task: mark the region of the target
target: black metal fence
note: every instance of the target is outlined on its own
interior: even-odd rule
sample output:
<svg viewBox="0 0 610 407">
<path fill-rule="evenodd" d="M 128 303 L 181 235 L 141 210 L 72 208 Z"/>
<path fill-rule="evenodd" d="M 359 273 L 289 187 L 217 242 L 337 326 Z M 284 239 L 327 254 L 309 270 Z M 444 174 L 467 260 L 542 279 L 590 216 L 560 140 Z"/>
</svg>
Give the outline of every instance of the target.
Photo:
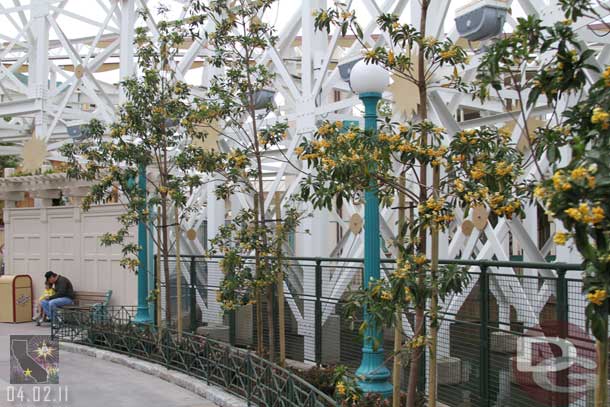
<svg viewBox="0 0 610 407">
<path fill-rule="evenodd" d="M 580 265 L 570 264 L 456 260 L 443 260 L 440 264 L 457 264 L 469 268 L 471 282 L 464 294 L 450 298 L 444 303 L 438 341 L 439 401 L 449 406 L 588 406 L 589 391 L 569 390 L 583 384 L 566 377 L 567 371 L 552 372 L 551 379 L 566 388 L 565 392 L 540 391 L 531 371 L 522 372 L 517 365 L 517 347 L 535 336 L 560 337 L 574 344 L 579 360 L 594 359 L 593 341 L 585 331 L 584 298 L 579 277 Z M 285 260 L 285 329 L 287 358 L 299 362 L 311 362 L 320 365 L 343 364 L 355 369 L 359 364 L 361 356 L 361 339 L 358 334 L 359 321 L 350 320 L 343 315 L 346 294 L 362 285 L 363 259 L 290 258 Z M 262 306 L 267 317 L 266 303 L 249 306 L 224 316 L 214 302 L 218 286 L 209 282 L 221 276 L 218 258 L 182 256 L 183 329 L 202 333 L 242 348 L 254 348 L 256 341 L 255 306 Z M 553 345 L 537 347 L 536 361 L 548 364 L 561 357 Z M 393 345 L 393 331 L 385 330 L 383 345 L 390 370 Z M 171 258 L 172 277 L 169 284 L 174 310 L 176 301 L 175 261 Z M 427 351 L 419 379 L 421 392 L 425 392 L 426 374 L 430 355 Z M 409 310 L 404 314 L 406 336 L 410 336 L 415 314 Z M 275 349 L 277 357 L 279 336 L 277 309 L 273 309 Z M 381 265 L 384 272 L 391 273 L 395 265 L 393 260 L 384 260 Z M 406 389 L 409 364 L 405 359 L 402 386 Z M 270 346 L 266 319 L 263 334 L 266 347 Z M 167 286 L 164 282 L 160 288 L 162 299 Z"/>
<path fill-rule="evenodd" d="M 269 406 L 289 406 L 326 407 L 335 405 L 334 400 L 327 396 L 293 373 L 249 352 L 203 336 L 184 333 L 180 335 L 174 330 L 164 329 L 160 332 L 150 325 L 133 323 L 136 307 L 112 306 L 106 308 L 103 314 L 92 314 L 89 309 L 60 309 L 58 315 L 59 324 L 52 331 L 52 335 L 64 341 L 82 344 L 121 353 L 144 360 L 160 364 L 174 370 L 180 371 L 211 384 L 217 385 L 247 401 L 248 405 Z"/>
</svg>

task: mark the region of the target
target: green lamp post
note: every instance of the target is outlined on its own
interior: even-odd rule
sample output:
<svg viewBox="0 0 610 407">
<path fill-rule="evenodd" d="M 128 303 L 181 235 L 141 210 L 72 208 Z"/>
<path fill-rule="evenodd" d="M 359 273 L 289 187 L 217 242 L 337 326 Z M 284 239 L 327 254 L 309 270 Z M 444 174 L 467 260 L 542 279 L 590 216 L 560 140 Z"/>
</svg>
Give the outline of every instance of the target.
<svg viewBox="0 0 610 407">
<path fill-rule="evenodd" d="M 138 304 L 134 322 L 143 324 L 151 322 L 149 311 L 149 305 L 147 300 L 148 296 L 148 274 L 147 270 L 148 258 L 147 230 L 146 223 L 141 219 L 138 224 L 138 244 L 140 248 L 138 254 L 138 259 L 139 263 L 138 268 Z M 146 197 L 146 188 L 147 184 L 146 173 L 146 165 L 140 164 L 138 171 L 138 189 L 143 192 L 144 197 Z"/>
<path fill-rule="evenodd" d="M 365 393 L 379 393 L 386 397 L 391 396 L 393 387 L 389 380 L 391 373 L 384 365 L 383 334 L 382 329 L 371 322 L 370 316 L 365 307 L 363 317 L 367 324 L 364 336 L 361 364 L 355 374 L 359 379 L 358 384 Z M 372 131 L 372 137 L 376 137 L 377 123 L 377 104 L 389 82 L 389 74 L 383 67 L 373 64 L 367 64 L 362 60 L 355 64 L 350 73 L 350 84 L 353 91 L 358 94 L 364 105 L 365 109 L 364 117 L 366 130 Z M 380 249 L 379 200 L 376 194 L 375 185 L 371 185 L 370 189 L 365 192 L 365 212 L 364 225 L 365 229 L 364 244 L 364 283 L 367 288 L 371 281 L 380 278 Z"/>
</svg>

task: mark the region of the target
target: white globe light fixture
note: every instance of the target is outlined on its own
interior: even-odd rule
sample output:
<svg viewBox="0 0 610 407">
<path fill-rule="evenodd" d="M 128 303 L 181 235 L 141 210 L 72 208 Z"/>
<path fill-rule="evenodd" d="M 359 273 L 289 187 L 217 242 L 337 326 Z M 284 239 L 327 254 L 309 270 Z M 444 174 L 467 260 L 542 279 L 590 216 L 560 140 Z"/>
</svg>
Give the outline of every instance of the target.
<svg viewBox="0 0 610 407">
<path fill-rule="evenodd" d="M 350 73 L 350 85 L 353 91 L 358 94 L 369 93 L 382 93 L 385 88 L 389 85 L 389 73 L 386 69 L 379 65 L 371 63 L 367 63 L 363 60 L 361 60 L 355 64 Z"/>
</svg>

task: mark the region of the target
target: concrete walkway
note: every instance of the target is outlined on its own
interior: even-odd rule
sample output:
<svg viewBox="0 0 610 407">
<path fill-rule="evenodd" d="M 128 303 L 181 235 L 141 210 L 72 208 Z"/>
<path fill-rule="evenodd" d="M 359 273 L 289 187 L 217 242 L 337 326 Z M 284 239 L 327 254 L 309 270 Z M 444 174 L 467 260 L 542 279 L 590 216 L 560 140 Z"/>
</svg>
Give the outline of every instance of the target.
<svg viewBox="0 0 610 407">
<path fill-rule="evenodd" d="M 36 327 L 34 323 L 14 324 L 0 323 L 0 407 L 42 407 L 146 407 L 214 407 L 213 403 L 182 388 L 150 375 L 114 363 L 80 354 L 61 351 L 60 356 L 60 385 L 50 385 L 53 389 L 50 394 L 55 393 L 57 387 L 68 388 L 68 403 L 35 402 L 26 403 L 25 397 L 32 397 L 32 385 L 22 385 L 24 396 L 24 402 L 8 402 L 7 397 L 7 388 L 9 384 L 10 359 L 9 348 L 9 335 L 50 335 L 50 327 Z M 14 385 L 15 389 L 21 385 Z"/>
</svg>

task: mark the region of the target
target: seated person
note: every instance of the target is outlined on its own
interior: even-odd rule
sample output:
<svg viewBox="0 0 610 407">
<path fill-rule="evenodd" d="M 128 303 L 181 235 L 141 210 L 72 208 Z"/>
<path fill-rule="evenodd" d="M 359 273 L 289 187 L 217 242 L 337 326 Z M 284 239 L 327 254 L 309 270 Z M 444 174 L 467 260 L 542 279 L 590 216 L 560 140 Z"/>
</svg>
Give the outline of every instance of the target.
<svg viewBox="0 0 610 407">
<path fill-rule="evenodd" d="M 48 317 L 45 313 L 42 307 L 42 301 L 48 299 L 55 294 L 55 290 L 54 290 L 52 285 L 49 281 L 45 281 L 45 289 L 42 296 L 39 299 L 39 305 L 38 314 L 32 318 L 37 322 L 37 327 Z"/>
<path fill-rule="evenodd" d="M 72 284 L 70 280 L 51 271 L 48 271 L 45 275 L 46 281 L 53 284 L 56 293 L 45 300 L 41 301 L 41 305 L 44 311 L 51 321 L 53 323 L 56 308 L 73 304 L 75 295 Z"/>
</svg>

